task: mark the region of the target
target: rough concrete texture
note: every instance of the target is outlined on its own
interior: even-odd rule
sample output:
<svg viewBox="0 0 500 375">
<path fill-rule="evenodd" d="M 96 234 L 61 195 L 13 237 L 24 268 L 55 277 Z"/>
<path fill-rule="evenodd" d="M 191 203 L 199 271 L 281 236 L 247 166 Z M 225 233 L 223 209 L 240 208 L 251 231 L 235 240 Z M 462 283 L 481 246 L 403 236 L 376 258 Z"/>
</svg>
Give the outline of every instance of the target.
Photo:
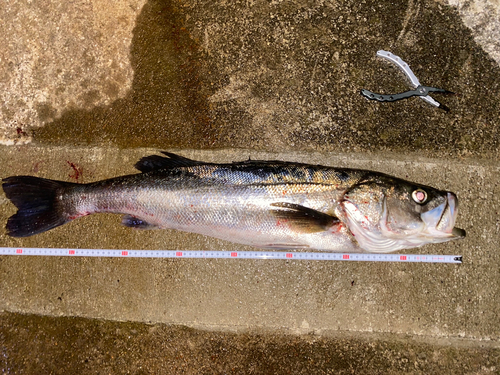
<svg viewBox="0 0 500 375">
<path fill-rule="evenodd" d="M 131 87 L 133 74 L 129 61 L 130 44 L 135 20 L 145 1 L 135 0 L 118 2 L 106 0 L 48 1 L 26 1 L 4 0 L 0 5 L 0 34 L 2 38 L 0 49 L 0 144 L 17 144 L 31 141 L 31 134 L 26 130 L 41 126 L 60 116 L 63 111 L 72 108 L 90 109 L 98 105 L 106 105 L 125 95 Z"/>
<path fill-rule="evenodd" d="M 249 155 L 254 158 L 294 160 L 373 169 L 421 182 L 432 181 L 436 187 L 453 187 L 461 202 L 459 224 L 469 234 L 465 240 L 426 247 L 415 251 L 423 253 L 460 254 L 464 256 L 463 265 L 370 263 L 332 263 L 293 261 L 207 260 L 172 260 L 142 259 L 3 257 L 0 264 L 2 298 L 0 308 L 5 311 L 60 316 L 76 316 L 148 322 L 162 322 L 204 329 L 242 332 L 247 330 L 282 331 L 287 333 L 326 335 L 338 331 L 411 334 L 425 337 L 474 339 L 478 345 L 488 344 L 498 348 L 500 326 L 496 307 L 500 303 L 497 242 L 499 226 L 497 217 L 499 169 L 493 161 L 458 161 L 427 159 L 413 155 L 365 155 L 340 154 L 330 155 L 315 153 L 275 154 L 243 150 L 193 151 L 184 149 L 182 155 L 202 160 L 227 161 L 244 159 Z M 4 246 L 152 249 L 193 249 L 240 250 L 249 248 L 209 238 L 172 231 L 134 231 L 120 226 L 117 215 L 97 215 L 81 219 L 46 233 L 23 240 L 0 237 Z M 3 164 L 7 174 L 32 174 L 83 182 L 133 172 L 132 162 L 153 151 L 144 149 L 125 150 L 94 148 L 69 148 L 21 146 L 16 148 L 5 148 Z M 3 199 L 2 216 L 5 220 L 15 209 Z"/>
<path fill-rule="evenodd" d="M 450 373 L 497 373 L 500 321 L 497 311 L 499 303 L 499 137 L 498 133 L 500 70 L 493 53 L 482 50 L 478 37 L 498 28 L 498 18 L 467 29 L 456 9 L 433 1 L 390 2 L 386 1 L 274 1 L 216 2 L 151 0 L 143 4 L 128 2 L 111 8 L 103 2 L 93 2 L 74 10 L 53 1 L 46 23 L 28 22 L 31 14 L 42 14 L 31 4 L 14 1 L 0 6 L 6 30 L 19 30 L 8 47 L 0 45 L 2 69 L 17 79 L 3 81 L 5 142 L 16 146 L 1 146 L 1 177 L 20 173 L 83 183 L 132 172 L 134 162 L 158 148 L 173 148 L 185 156 L 210 161 L 277 159 L 372 169 L 456 192 L 460 201 L 459 226 L 468 231 L 466 240 L 415 249 L 421 253 L 462 254 L 463 265 L 351 263 L 280 261 L 110 259 L 0 257 L 0 310 L 16 313 L 1 315 L 6 327 L 1 333 L 2 351 L 27 373 L 39 362 L 55 374 L 58 356 L 23 362 L 15 354 L 18 340 L 27 344 L 32 337 L 21 332 L 39 325 L 40 335 L 61 337 L 62 333 L 50 333 L 53 325 L 63 326 L 72 348 L 109 347 L 123 339 L 113 335 L 114 323 L 94 322 L 91 318 L 165 323 L 219 331 L 237 331 L 237 336 L 217 332 L 225 346 L 243 345 L 268 354 L 257 361 L 271 363 L 287 349 L 300 353 L 307 337 L 278 338 L 277 334 L 315 334 L 352 365 L 344 371 L 372 373 L 374 362 L 366 356 L 360 365 L 350 353 L 365 353 L 368 345 L 375 358 L 382 356 L 386 347 L 394 347 L 393 357 L 425 342 L 429 367 L 398 367 L 382 361 L 376 369 L 379 373 L 436 372 L 444 362 Z M 167 249 L 249 249 L 206 237 L 170 231 L 134 231 L 120 226 L 117 215 L 94 215 L 29 239 L 13 239 L 0 232 L 0 246 Z M 358 93 L 363 88 L 391 94 L 409 89 L 401 73 L 374 55 L 378 49 L 391 50 L 408 62 L 422 83 L 455 91 L 457 96 L 432 96 L 452 109 L 448 114 L 416 98 L 393 103 L 371 103 Z M 30 40 L 44 40 L 52 32 L 56 40 L 67 40 L 68 50 L 31 47 Z M 21 313 L 84 317 L 73 332 L 70 320 L 26 317 Z M 126 362 L 121 373 L 161 372 L 152 362 L 142 370 L 136 366 L 140 359 L 133 364 Z M 79 35 L 92 43 L 86 48 L 98 57 L 86 61 L 86 69 L 79 68 L 85 48 L 79 45 Z M 0 219 L 3 223 L 16 209 L 1 195 Z M 467 351 L 442 349 L 434 340 L 450 340 L 455 347 L 460 337 Z M 108 372 L 112 358 L 100 355 L 96 372 Z M 342 363 L 335 355 L 320 368 L 332 372 Z M 148 341 L 149 327 L 138 323 L 132 328 Z M 207 360 L 206 353 L 195 345 L 191 351 L 200 363 Z M 154 348 L 135 347 L 147 358 L 154 358 Z M 109 28 L 91 27 L 96 19 L 108 19 Z M 318 359 L 328 355 L 318 347 L 307 348 Z M 245 339 L 245 331 L 255 333 L 264 344 Z M 36 61 L 42 74 L 23 73 Z M 407 345 L 400 342 L 387 334 L 409 335 Z M 41 340 L 36 342 L 41 353 L 53 343 Z M 83 23 L 63 24 L 59 20 L 71 16 Z M 178 367 L 184 359 L 168 354 Z M 51 100 L 37 99 L 44 89 Z M 165 341 L 170 328 L 159 328 Z M 75 68 L 80 74 L 59 74 Z M 5 63 L 22 61 L 6 70 Z M 259 373 L 248 364 L 245 372 Z M 371 333 L 363 342 L 358 335 Z M 90 91 L 92 100 L 83 99 Z"/>
<path fill-rule="evenodd" d="M 385 150 L 420 151 L 440 157 L 445 155 L 496 157 L 498 153 L 498 130 L 493 123 L 499 115 L 499 67 L 476 43 L 454 8 L 429 1 L 415 3 L 370 1 L 333 3 L 317 2 L 185 2 L 152 1 L 145 4 L 137 18 L 130 49 L 131 64 L 134 71 L 132 88 L 124 98 L 91 110 L 70 108 L 59 118 L 38 129 L 22 128 L 19 136 L 35 134 L 35 139 L 44 144 L 113 144 L 123 147 L 248 147 L 278 151 L 308 150 L 339 151 Z M 408 62 L 423 84 L 446 88 L 459 94 L 451 97 L 435 96 L 453 110 L 449 114 L 439 111 L 417 98 L 386 105 L 369 102 L 358 93 L 363 88 L 390 93 L 408 90 L 404 75 L 374 55 L 381 48 L 393 51 Z"/>
<path fill-rule="evenodd" d="M 227 332 L 199 331 L 184 327 L 174 327 L 162 324 L 145 324 L 95 321 L 79 318 L 58 318 L 16 315 L 5 313 L 0 315 L 0 337 L 7 347 L 1 351 L 0 364 L 6 374 L 244 374 L 427 374 L 479 374 L 498 373 L 498 364 L 500 360 L 500 349 L 493 349 L 487 346 L 468 346 L 465 340 L 429 343 L 392 335 L 378 339 L 371 336 L 344 334 L 331 337 L 312 335 L 297 336 L 274 332 L 263 334 L 248 332 L 238 335 Z"/>
<path fill-rule="evenodd" d="M 456 7 L 466 26 L 473 30 L 474 39 L 496 62 L 500 64 L 500 24 L 498 21 L 500 18 L 500 3 L 496 0 L 481 0 L 463 1 L 455 0 L 444 0 L 448 4 Z"/>
</svg>

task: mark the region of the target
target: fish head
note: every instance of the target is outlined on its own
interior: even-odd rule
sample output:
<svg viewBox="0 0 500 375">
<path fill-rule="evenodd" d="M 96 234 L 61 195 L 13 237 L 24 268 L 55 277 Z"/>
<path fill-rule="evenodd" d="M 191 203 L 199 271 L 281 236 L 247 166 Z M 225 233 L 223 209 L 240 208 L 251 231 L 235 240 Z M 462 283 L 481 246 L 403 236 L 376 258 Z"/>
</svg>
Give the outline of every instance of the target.
<svg viewBox="0 0 500 375">
<path fill-rule="evenodd" d="M 458 212 L 458 200 L 454 193 L 440 190 L 384 175 L 376 174 L 369 174 L 345 193 L 341 204 L 349 229 L 362 249 L 372 252 L 388 252 L 421 246 L 428 243 L 444 242 L 465 237 L 465 231 L 454 227 Z"/>
</svg>

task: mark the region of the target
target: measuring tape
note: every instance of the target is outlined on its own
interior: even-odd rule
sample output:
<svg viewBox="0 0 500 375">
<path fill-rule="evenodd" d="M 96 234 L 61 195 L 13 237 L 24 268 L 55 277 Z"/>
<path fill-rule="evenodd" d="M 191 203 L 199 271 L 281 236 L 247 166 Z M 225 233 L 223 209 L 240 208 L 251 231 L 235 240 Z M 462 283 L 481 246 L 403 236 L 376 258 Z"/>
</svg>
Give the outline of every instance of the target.
<svg viewBox="0 0 500 375">
<path fill-rule="evenodd" d="M 107 249 L 80 249 L 58 248 L 22 248 L 0 247 L 0 255 L 37 256 L 102 257 L 137 258 L 188 258 L 225 259 L 265 259 L 310 260 L 355 261 L 398 262 L 454 263 L 462 264 L 462 256 L 458 255 L 427 255 L 405 254 L 388 254 L 354 253 L 294 252 L 262 251 L 213 251 L 191 250 L 129 250 Z"/>
</svg>

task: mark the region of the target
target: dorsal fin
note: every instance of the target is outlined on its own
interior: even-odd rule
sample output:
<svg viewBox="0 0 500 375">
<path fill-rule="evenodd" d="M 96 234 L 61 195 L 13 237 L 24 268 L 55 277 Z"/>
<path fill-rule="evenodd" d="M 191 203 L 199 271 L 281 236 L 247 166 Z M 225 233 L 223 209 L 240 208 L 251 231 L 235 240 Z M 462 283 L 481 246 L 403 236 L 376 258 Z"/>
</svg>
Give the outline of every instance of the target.
<svg viewBox="0 0 500 375">
<path fill-rule="evenodd" d="M 144 173 L 149 172 L 155 170 L 166 169 L 180 167 L 186 167 L 204 164 L 206 163 L 199 161 L 193 160 L 173 153 L 167 152 L 160 152 L 163 154 L 167 156 L 167 157 L 156 155 L 152 155 L 142 158 L 135 164 L 135 168 Z"/>
</svg>

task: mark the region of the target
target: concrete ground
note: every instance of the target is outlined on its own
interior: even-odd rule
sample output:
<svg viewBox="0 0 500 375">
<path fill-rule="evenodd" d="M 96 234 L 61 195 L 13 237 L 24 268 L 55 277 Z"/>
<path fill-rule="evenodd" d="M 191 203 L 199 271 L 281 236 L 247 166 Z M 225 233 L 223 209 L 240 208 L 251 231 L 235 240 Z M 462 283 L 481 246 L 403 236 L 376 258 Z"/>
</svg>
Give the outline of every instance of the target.
<svg viewBox="0 0 500 375">
<path fill-rule="evenodd" d="M 376 170 L 457 193 L 460 203 L 458 226 L 468 231 L 465 240 L 414 249 L 420 254 L 463 254 L 464 264 L 396 264 L 293 261 L 0 257 L 0 367 L 4 373 L 382 373 L 448 373 L 487 374 L 500 372 L 499 265 L 499 114 L 500 74 L 498 54 L 498 4 L 478 1 L 456 8 L 440 1 L 348 1 L 344 2 L 302 1 L 275 2 L 125 1 L 117 3 L 103 0 L 35 4 L 14 0 L 0 6 L 0 28 L 6 42 L 0 45 L 0 166 L 0 177 L 23 174 L 83 183 L 134 172 L 133 165 L 141 157 L 167 149 L 195 159 L 220 162 L 248 159 L 275 159 Z M 249 250 L 243 246 L 201 236 L 171 231 L 134 231 L 121 226 L 117 215 L 94 215 L 27 239 L 8 238 L 1 224 L 0 246 L 99 248 Z M 415 98 L 392 103 L 370 102 L 358 93 L 363 88 L 391 94 L 409 89 L 401 72 L 374 56 L 378 49 L 393 51 L 409 63 L 422 84 L 449 89 L 455 96 L 432 95 L 451 109 L 448 113 Z M 0 194 L 0 222 L 4 223 L 16 209 Z"/>
</svg>

